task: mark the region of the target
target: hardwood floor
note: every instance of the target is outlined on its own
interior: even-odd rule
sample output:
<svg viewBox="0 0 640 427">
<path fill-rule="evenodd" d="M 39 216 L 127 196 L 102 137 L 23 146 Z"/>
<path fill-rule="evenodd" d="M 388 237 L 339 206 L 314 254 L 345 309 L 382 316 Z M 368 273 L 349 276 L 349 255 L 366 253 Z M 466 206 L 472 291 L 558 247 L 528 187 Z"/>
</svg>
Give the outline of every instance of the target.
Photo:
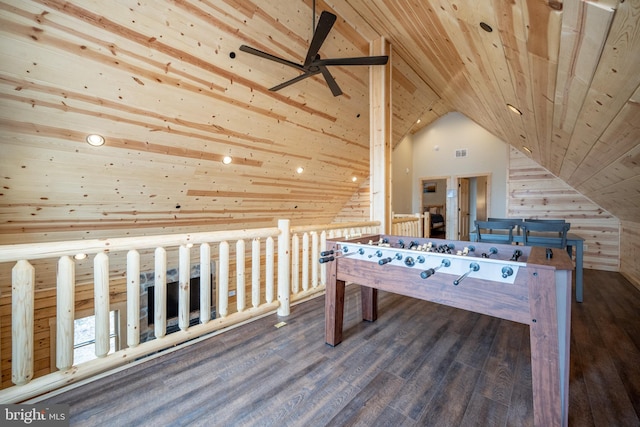
<svg viewBox="0 0 640 427">
<path fill-rule="evenodd" d="M 347 286 L 344 341 L 334 348 L 324 344 L 324 299 L 318 298 L 292 307 L 290 317 L 279 319 L 273 315 L 68 391 L 48 398 L 45 402 L 70 404 L 71 426 L 157 426 L 180 425 L 209 426 L 458 426 L 525 426 L 533 424 L 529 335 L 527 326 L 381 291 L 378 321 L 371 323 L 361 321 L 358 285 Z M 640 426 L 640 292 L 618 273 L 585 270 L 585 303 L 572 303 L 572 322 L 569 424 L 573 426 Z M 280 328 L 273 327 L 280 320 L 288 324 Z"/>
</svg>

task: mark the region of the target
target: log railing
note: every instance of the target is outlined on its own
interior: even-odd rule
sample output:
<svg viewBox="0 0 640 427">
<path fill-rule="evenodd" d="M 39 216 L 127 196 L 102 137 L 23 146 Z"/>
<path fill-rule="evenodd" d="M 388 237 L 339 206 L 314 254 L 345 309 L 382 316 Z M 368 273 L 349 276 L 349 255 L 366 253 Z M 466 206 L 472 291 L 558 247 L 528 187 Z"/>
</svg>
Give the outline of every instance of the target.
<svg viewBox="0 0 640 427">
<path fill-rule="evenodd" d="M 424 224 L 423 215 L 418 213 L 416 214 L 394 214 L 392 221 L 392 230 L 391 234 L 400 236 L 425 237 L 423 230 Z"/>
<path fill-rule="evenodd" d="M 16 403 L 106 371 L 192 339 L 248 321 L 256 317 L 276 312 L 280 316 L 288 316 L 291 301 L 300 301 L 324 292 L 326 280 L 326 268 L 317 261 L 327 238 L 346 237 L 377 233 L 379 224 L 375 222 L 351 223 L 297 227 L 289 227 L 289 220 L 279 220 L 278 227 L 247 230 L 222 231 L 185 234 L 0 246 L 0 263 L 12 263 L 11 318 L 11 337 L 0 337 L 0 341 L 11 340 L 11 375 L 14 385 L 0 390 L 0 403 Z M 32 262 L 45 259 L 57 260 L 56 293 L 56 344 L 55 365 L 51 373 L 34 378 L 34 300 L 36 292 L 36 270 Z M 93 255 L 93 301 L 95 316 L 95 347 L 96 359 L 74 365 L 73 357 L 76 286 L 76 262 L 74 258 L 78 254 Z M 109 353 L 110 273 L 110 254 L 126 250 L 126 348 Z M 155 271 L 155 308 L 154 326 L 155 339 L 140 343 L 140 275 L 141 253 L 151 254 Z M 166 285 L 167 253 L 168 248 L 177 249 L 179 278 L 178 332 L 166 335 Z M 189 299 L 190 267 L 194 260 L 200 262 L 200 324 L 189 326 Z M 215 302 L 216 318 L 210 319 L 212 288 L 210 266 L 214 258 L 218 267 L 215 275 L 217 288 Z M 235 269 L 236 308 L 229 309 L 230 274 Z M 192 248 L 199 248 L 199 259 L 191 260 Z M 247 290 L 250 290 L 251 307 L 247 308 Z M 217 247 L 217 253 L 212 253 L 212 246 Z M 251 284 L 244 282 L 250 276 Z M 251 266 L 246 268 L 247 259 Z"/>
</svg>

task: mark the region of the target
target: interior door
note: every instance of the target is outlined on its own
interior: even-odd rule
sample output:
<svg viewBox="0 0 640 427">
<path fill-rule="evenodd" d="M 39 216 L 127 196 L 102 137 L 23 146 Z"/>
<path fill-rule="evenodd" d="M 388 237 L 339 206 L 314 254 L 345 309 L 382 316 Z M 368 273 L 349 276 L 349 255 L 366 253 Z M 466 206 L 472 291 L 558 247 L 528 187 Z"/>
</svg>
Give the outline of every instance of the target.
<svg viewBox="0 0 640 427">
<path fill-rule="evenodd" d="M 470 220 L 470 192 L 469 188 L 470 182 L 468 178 L 459 178 L 458 181 L 458 240 L 469 240 Z"/>
</svg>

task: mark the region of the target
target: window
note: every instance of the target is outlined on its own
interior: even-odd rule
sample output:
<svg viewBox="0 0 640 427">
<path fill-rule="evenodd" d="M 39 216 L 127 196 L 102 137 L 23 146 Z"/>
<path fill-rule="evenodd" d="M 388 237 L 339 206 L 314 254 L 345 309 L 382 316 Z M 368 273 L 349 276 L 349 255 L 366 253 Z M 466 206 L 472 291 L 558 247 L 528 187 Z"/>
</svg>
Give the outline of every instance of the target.
<svg viewBox="0 0 640 427">
<path fill-rule="evenodd" d="M 76 313 L 76 317 L 74 321 L 74 359 L 73 364 L 76 365 L 96 358 L 95 353 L 95 316 L 93 310 L 84 310 Z M 111 304 L 110 319 L 110 354 L 123 348 L 126 340 L 126 322 L 123 318 L 126 312 L 126 302 Z M 50 368 L 51 372 L 56 371 L 56 336 L 57 332 L 56 317 L 50 319 L 49 323 L 51 340 L 50 343 Z"/>
<path fill-rule="evenodd" d="M 82 363 L 96 358 L 95 353 L 95 315 L 74 319 L 74 365 Z M 110 348 L 109 353 L 115 352 L 117 348 L 118 334 L 118 317 L 116 311 L 109 312 L 110 321 L 109 334 Z"/>
</svg>

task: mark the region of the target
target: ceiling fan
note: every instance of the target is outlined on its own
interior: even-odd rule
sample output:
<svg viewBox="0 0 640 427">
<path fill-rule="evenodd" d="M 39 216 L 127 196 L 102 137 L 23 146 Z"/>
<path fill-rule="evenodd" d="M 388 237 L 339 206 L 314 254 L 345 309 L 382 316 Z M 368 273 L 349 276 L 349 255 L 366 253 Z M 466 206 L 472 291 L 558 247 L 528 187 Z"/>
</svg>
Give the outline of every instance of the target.
<svg viewBox="0 0 640 427">
<path fill-rule="evenodd" d="M 327 68 L 329 66 L 356 66 L 383 65 L 388 62 L 388 56 L 350 57 L 352 58 L 332 58 L 322 59 L 318 53 L 322 45 L 336 20 L 336 15 L 326 11 L 322 11 L 317 26 L 314 30 L 312 40 L 308 49 L 306 57 L 303 64 L 299 64 L 270 54 L 245 45 L 240 46 L 241 51 L 280 63 L 296 69 L 303 73 L 298 76 L 268 89 L 272 91 L 277 91 L 299 81 L 317 74 L 321 73 L 335 97 L 343 93 L 332 75 Z M 314 26 L 315 24 L 315 6 L 314 8 Z"/>
</svg>

